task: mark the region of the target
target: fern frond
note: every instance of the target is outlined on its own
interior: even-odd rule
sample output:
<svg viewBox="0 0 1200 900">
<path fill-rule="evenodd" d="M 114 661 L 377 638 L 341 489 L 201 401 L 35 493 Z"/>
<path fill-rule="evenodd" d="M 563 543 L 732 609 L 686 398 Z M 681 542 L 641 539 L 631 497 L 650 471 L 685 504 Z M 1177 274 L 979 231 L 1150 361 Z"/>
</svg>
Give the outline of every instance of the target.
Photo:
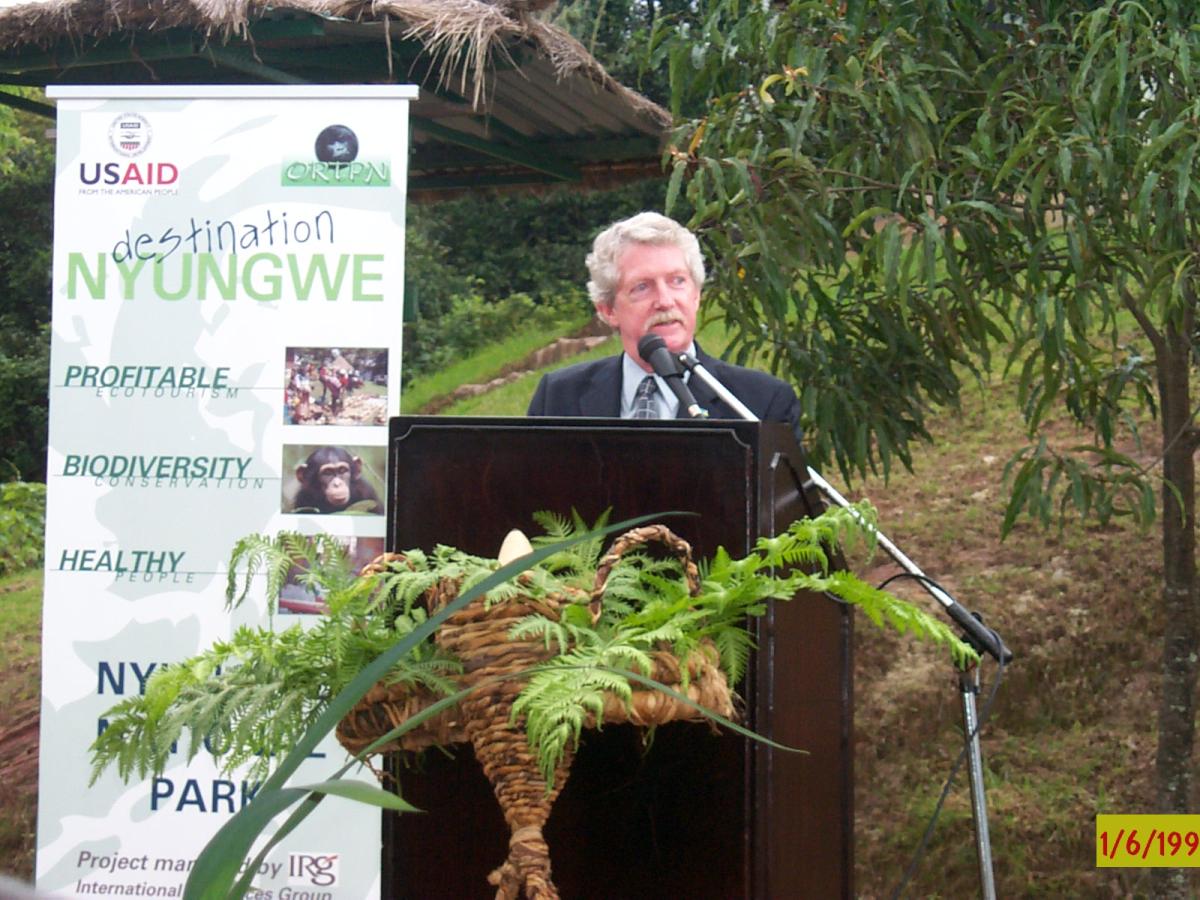
<svg viewBox="0 0 1200 900">
<path fill-rule="evenodd" d="M 451 676 L 462 674 L 462 665 L 458 661 L 446 659 L 430 659 L 395 668 L 384 679 L 385 683 L 408 685 L 415 688 L 424 687 L 437 694 L 447 695 L 452 693 L 459 687 Z"/>
<path fill-rule="evenodd" d="M 585 578 L 595 571 L 603 549 L 602 538 L 596 537 L 575 544 L 543 561 L 542 569 L 565 578 L 573 576 Z M 592 531 L 604 528 L 607 524 L 611 509 L 605 510 L 598 518 L 594 525 L 588 526 L 576 509 L 572 508 L 570 520 L 553 512 L 541 511 L 533 514 L 534 521 L 543 527 L 545 534 L 531 539 L 532 546 L 538 547 L 564 541 Z"/>
<path fill-rule="evenodd" d="M 533 538 L 531 543 L 551 544 L 559 542 L 569 537 L 572 530 L 571 522 L 566 517 L 552 511 L 541 510 L 543 511 L 535 511 L 532 515 L 533 520 L 543 529 L 544 535 Z"/>
<path fill-rule="evenodd" d="M 638 646 L 652 647 L 660 643 L 673 643 L 684 637 L 686 625 L 690 622 L 669 620 L 660 623 L 655 627 L 648 629 L 637 628 L 635 635 L 628 635 L 630 640 L 636 640 Z M 696 621 L 696 615 L 688 617 L 691 621 Z M 702 614 L 697 614 L 702 618 Z M 685 617 L 681 615 L 681 620 Z"/>
<path fill-rule="evenodd" d="M 335 536 L 322 533 L 313 535 L 284 531 L 274 537 L 258 534 L 248 535 L 237 542 L 231 556 L 227 575 L 226 594 L 226 608 L 235 608 L 244 602 L 255 576 L 262 570 L 267 577 L 266 594 L 269 614 L 274 614 L 278 598 L 293 569 L 299 569 L 298 583 L 309 588 L 341 589 L 353 580 L 345 547 Z M 242 564 L 246 570 L 239 592 L 237 572 Z"/>
<path fill-rule="evenodd" d="M 583 726 L 591 719 L 599 728 L 602 724 L 605 695 L 610 693 L 628 703 L 632 696 L 632 689 L 627 678 L 620 676 L 620 670 L 637 670 L 645 674 L 652 672 L 652 659 L 646 651 L 625 642 L 615 642 L 604 646 L 578 647 L 534 669 L 527 684 L 512 705 L 512 721 L 524 717 L 529 746 L 537 752 L 539 768 L 548 785 L 553 783 L 553 774 L 570 741 L 578 742 Z"/>
<path fill-rule="evenodd" d="M 235 546 L 228 566 L 226 588 L 226 606 L 230 609 L 238 607 L 245 600 L 255 576 L 261 568 L 266 567 L 268 571 L 268 582 L 271 582 L 271 573 L 283 566 L 285 575 L 291 564 L 291 559 L 279 545 L 276 539 L 260 534 L 251 534 L 240 539 Z M 247 567 L 240 591 L 238 589 L 238 567 L 243 564 Z"/>
<path fill-rule="evenodd" d="M 603 551 L 603 539 L 598 536 L 574 545 L 570 549 L 579 561 L 579 571 L 594 572 L 597 567 Z M 611 511 L 611 506 L 600 514 L 593 525 L 588 526 L 576 509 L 572 508 L 573 535 L 580 534 L 603 529 L 607 526 Z"/>
<path fill-rule="evenodd" d="M 156 764 L 160 754 L 164 761 L 179 733 L 170 734 L 161 729 L 149 726 L 144 696 L 132 696 L 120 701 L 105 714 L 108 724 L 92 744 L 92 768 L 89 784 L 94 784 L 108 766 L 115 764 L 119 777 L 127 781 L 134 776 L 142 778 L 163 767 Z M 156 744 L 165 742 L 167 750 L 161 754 L 156 749 Z"/>
<path fill-rule="evenodd" d="M 551 649 L 552 644 L 557 644 L 561 655 L 568 651 L 570 640 L 568 629 L 561 621 L 555 622 L 542 615 L 531 615 L 518 621 L 509 629 L 507 636 L 509 640 L 519 640 L 534 637 L 541 637 L 547 650 Z"/>
<path fill-rule="evenodd" d="M 720 658 L 720 667 L 726 674 L 730 684 L 735 685 L 740 681 L 745 673 L 751 651 L 755 648 L 754 642 L 748 630 L 744 628 L 721 628 L 711 636 Z"/>
<path fill-rule="evenodd" d="M 242 628 L 197 656 L 159 669 L 147 683 L 144 696 L 126 698 L 108 711 L 108 726 L 93 743 L 93 780 L 110 764 L 125 778 L 161 771 L 174 755 L 212 751 L 224 769 L 248 763 L 254 776 L 266 776 L 278 754 L 293 745 L 342 687 L 382 653 L 429 618 L 421 598 L 444 580 L 466 590 L 494 572 L 498 564 L 442 544 L 429 551 L 411 550 L 381 573 L 355 578 L 340 542 L 331 536 L 284 532 L 274 538 L 253 534 L 239 541 L 231 558 L 226 588 L 230 607 L 243 603 L 258 575 L 265 575 L 269 612 L 290 575 L 325 596 L 327 614 L 285 630 Z M 509 639 L 538 640 L 558 655 L 533 671 L 513 706 L 513 718 L 522 718 L 548 784 L 567 747 L 591 724 L 602 725 L 606 697 L 631 699 L 633 688 L 624 673 L 652 674 L 654 653 L 667 648 L 683 662 L 708 638 L 716 647 L 722 669 L 733 684 L 744 675 L 753 644 L 744 620 L 764 612 L 770 599 L 789 599 L 802 589 L 830 593 L 861 608 L 874 623 L 948 646 L 958 662 L 975 656 L 942 621 L 843 572 L 828 572 L 830 548 L 850 539 L 873 539 L 874 510 L 861 505 L 857 513 L 835 508 L 812 520 L 801 520 L 776 537 L 760 540 L 744 559 L 734 559 L 722 548 L 702 567 L 701 594 L 689 597 L 678 560 L 627 553 L 610 572 L 597 624 L 584 601 L 560 604 L 558 617 L 528 616 L 510 626 Z M 572 599 L 591 586 L 602 548 L 598 539 L 579 544 L 530 569 L 519 578 L 488 593 L 486 604 L 506 603 L 518 597 Z M 431 639 L 419 645 L 384 676 L 386 682 L 445 694 L 454 691 L 462 665 Z M 578 536 L 591 530 L 574 509 L 569 518 L 544 512 L 534 516 L 548 532 L 534 544 Z"/>
<path fill-rule="evenodd" d="M 962 641 L 952 629 L 942 620 L 938 619 L 911 603 L 868 585 L 849 573 L 837 572 L 830 575 L 830 590 L 839 597 L 859 607 L 877 627 L 883 627 L 885 622 L 900 633 L 909 633 L 948 648 L 957 664 L 961 665 L 979 660 L 978 653 Z"/>
<path fill-rule="evenodd" d="M 615 641 L 602 648 L 596 648 L 598 652 L 594 653 L 595 664 L 609 666 L 618 670 L 635 671 L 648 677 L 653 670 L 653 660 L 648 647 L 640 647 L 630 642 Z M 624 697 L 624 690 L 617 691 Z"/>
<path fill-rule="evenodd" d="M 380 604 L 389 611 L 400 609 L 406 613 L 411 611 L 416 600 L 437 584 L 440 577 L 437 572 L 423 569 L 393 569 L 379 577 Z"/>
</svg>

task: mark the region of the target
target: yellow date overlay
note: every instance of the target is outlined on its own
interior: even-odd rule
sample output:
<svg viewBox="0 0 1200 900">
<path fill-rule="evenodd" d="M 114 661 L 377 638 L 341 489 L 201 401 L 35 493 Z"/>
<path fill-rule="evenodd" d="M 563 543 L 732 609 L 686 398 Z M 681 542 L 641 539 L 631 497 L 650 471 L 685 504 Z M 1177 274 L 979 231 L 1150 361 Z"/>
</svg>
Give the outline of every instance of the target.
<svg viewBox="0 0 1200 900">
<path fill-rule="evenodd" d="M 1169 814 L 1121 815 L 1099 814 L 1096 818 L 1096 867 L 1200 867 L 1200 815 Z"/>
</svg>

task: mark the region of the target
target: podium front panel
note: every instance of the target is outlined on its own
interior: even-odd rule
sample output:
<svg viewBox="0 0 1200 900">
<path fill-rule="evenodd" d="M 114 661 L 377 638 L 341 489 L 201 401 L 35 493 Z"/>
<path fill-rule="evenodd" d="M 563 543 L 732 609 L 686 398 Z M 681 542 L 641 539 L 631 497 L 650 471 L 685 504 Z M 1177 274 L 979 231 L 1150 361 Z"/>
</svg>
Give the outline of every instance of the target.
<svg viewBox="0 0 1200 900">
<path fill-rule="evenodd" d="M 673 723 L 646 733 L 627 725 L 587 732 L 545 830 L 555 881 L 565 899 L 850 897 L 852 870 L 849 615 L 840 604 L 814 594 L 774 605 L 768 615 L 753 623 L 757 646 L 748 675 L 738 687 L 748 727 L 807 753 L 791 755 L 699 723 Z M 804 457 L 785 427 L 742 422 L 400 417 L 391 423 L 388 549 L 400 550 L 445 544 L 493 558 L 511 527 L 537 534 L 534 512 L 578 513 L 589 525 L 607 510 L 610 523 L 651 513 L 685 512 L 660 519 L 705 558 L 722 545 L 734 556 L 745 555 L 759 535 L 770 535 L 820 505 L 803 487 Z M 498 805 L 468 745 L 444 754 L 429 750 L 418 762 L 393 760 L 403 796 L 426 812 L 385 818 L 384 894 L 396 898 L 491 898 L 486 876 L 507 854 L 507 832 Z"/>
</svg>

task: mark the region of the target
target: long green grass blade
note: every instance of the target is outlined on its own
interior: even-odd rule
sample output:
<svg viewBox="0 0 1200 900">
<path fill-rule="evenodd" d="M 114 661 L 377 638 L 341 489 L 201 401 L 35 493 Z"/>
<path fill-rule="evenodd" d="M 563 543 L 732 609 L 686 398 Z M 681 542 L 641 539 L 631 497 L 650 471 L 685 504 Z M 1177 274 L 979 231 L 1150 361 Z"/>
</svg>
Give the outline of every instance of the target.
<svg viewBox="0 0 1200 900">
<path fill-rule="evenodd" d="M 274 818 L 295 803 L 313 795 L 303 788 L 287 788 L 258 795 L 238 812 L 214 837 L 200 854 L 185 886 L 184 897 L 199 900 L 226 900 L 236 879 L 253 841 Z M 232 855 L 214 857 L 210 850 L 236 823 L 237 835 L 250 835 L 249 840 L 236 842 L 228 840 L 220 842 Z M 247 866 L 245 878 L 247 888 L 258 866 Z"/>
<path fill-rule="evenodd" d="M 335 774 L 331 781 L 336 781 L 379 748 L 397 739 L 409 731 L 448 708 L 456 705 L 471 692 L 494 682 L 516 677 L 524 677 L 527 673 L 517 672 L 493 677 L 444 697 L 407 719 L 397 727 L 382 735 L 361 751 Z M 271 851 L 306 818 L 313 812 L 324 798 L 323 794 L 313 793 L 300 802 L 285 821 L 262 847 L 231 892 L 235 897 L 244 895 L 251 886 L 253 873 L 257 872 Z M 410 804 L 407 811 L 422 812 Z"/>
<path fill-rule="evenodd" d="M 420 810 L 403 800 L 399 795 L 365 782 L 344 780 L 338 777 L 320 782 L 297 787 L 313 793 L 336 796 L 362 803 L 402 812 L 420 812 Z"/>
</svg>

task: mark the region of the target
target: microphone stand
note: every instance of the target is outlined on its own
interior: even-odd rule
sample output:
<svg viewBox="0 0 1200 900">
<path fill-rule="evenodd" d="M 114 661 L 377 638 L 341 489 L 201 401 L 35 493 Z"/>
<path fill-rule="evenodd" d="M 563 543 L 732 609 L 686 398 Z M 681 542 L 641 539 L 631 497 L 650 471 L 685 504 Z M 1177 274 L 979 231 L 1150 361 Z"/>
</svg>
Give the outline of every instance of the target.
<svg viewBox="0 0 1200 900">
<path fill-rule="evenodd" d="M 846 509 L 863 525 L 873 532 L 879 545 L 939 603 L 950 618 L 963 629 L 965 641 L 980 653 L 988 652 L 1002 667 L 1013 660 L 1013 654 L 995 631 L 985 626 L 978 615 L 970 613 L 949 594 L 925 576 L 919 567 L 877 528 L 868 524 L 843 495 L 811 467 L 806 466 L 809 481 L 803 487 L 814 486 L 836 504 Z M 972 809 L 983 900 L 996 900 L 996 896 L 982 759 L 976 701 L 980 686 L 978 666 L 974 665 L 957 671 L 964 724 Z M 761 421 L 692 355 L 685 352 L 676 354 L 676 359 L 711 389 L 742 418 L 748 421 Z"/>
</svg>

